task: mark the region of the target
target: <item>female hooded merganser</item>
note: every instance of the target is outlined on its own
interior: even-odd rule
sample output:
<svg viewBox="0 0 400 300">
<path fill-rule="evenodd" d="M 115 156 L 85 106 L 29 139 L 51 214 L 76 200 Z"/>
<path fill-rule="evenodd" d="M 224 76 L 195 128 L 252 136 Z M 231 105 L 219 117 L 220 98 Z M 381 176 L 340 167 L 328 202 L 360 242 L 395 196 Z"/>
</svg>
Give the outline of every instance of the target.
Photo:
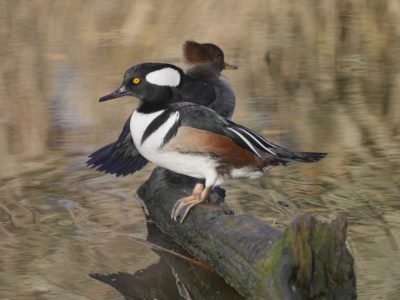
<svg viewBox="0 0 400 300">
<path fill-rule="evenodd" d="M 222 116 L 231 119 L 235 106 L 235 96 L 233 91 L 227 80 L 221 74 L 222 69 L 237 69 L 237 66 L 226 63 L 224 59 L 224 53 L 219 47 L 213 44 L 209 43 L 200 44 L 193 41 L 186 41 L 183 46 L 183 55 L 188 66 L 184 83 L 175 91 L 174 101 L 179 102 L 186 101 L 208 106 Z M 100 148 L 89 156 L 88 165 L 101 171 L 119 176 L 126 176 L 140 170 L 147 164 L 147 160 L 138 152 L 132 140 L 129 128 L 130 120 L 129 116 L 117 141 Z"/>
<path fill-rule="evenodd" d="M 101 102 L 127 95 L 135 96 L 141 100 L 138 107 L 133 113 L 130 120 L 130 131 L 136 148 L 145 159 L 172 171 L 199 179 L 193 190 L 192 194 L 177 201 L 171 213 L 171 217 L 182 222 L 192 207 L 203 202 L 208 196 L 212 187 L 222 183 L 225 179 L 238 178 L 256 178 L 260 176 L 272 167 L 279 165 L 285 165 L 289 162 L 315 162 L 325 157 L 327 153 L 303 152 L 292 152 L 268 141 L 252 131 L 221 116 L 211 109 L 194 103 L 175 101 L 176 92 L 184 83 L 186 77 L 183 71 L 175 65 L 155 63 L 144 63 L 130 68 L 125 74 L 121 86 L 114 92 L 101 98 Z"/>
<path fill-rule="evenodd" d="M 201 44 L 193 41 L 186 41 L 183 47 L 183 54 L 188 67 L 186 71 L 187 79 L 184 84 L 180 89 L 184 98 L 193 99 L 198 97 L 198 92 L 193 93 L 193 89 L 203 90 L 203 87 L 199 83 L 200 80 L 210 84 L 215 94 L 211 97 L 201 99 L 201 101 L 197 100 L 194 102 L 208 107 L 212 109 L 222 116 L 231 119 L 235 106 L 235 95 L 229 83 L 221 74 L 222 70 L 227 69 L 237 69 L 237 66 L 226 63 L 224 59 L 224 53 L 218 46 L 208 43 Z M 188 102 L 193 102 L 193 100 L 189 100 Z"/>
</svg>

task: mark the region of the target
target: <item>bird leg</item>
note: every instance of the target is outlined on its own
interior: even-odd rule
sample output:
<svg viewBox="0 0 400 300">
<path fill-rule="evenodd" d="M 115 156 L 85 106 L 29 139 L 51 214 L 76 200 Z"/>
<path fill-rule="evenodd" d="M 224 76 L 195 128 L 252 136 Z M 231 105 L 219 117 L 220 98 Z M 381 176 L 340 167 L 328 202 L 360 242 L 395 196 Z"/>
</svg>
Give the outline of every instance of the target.
<svg viewBox="0 0 400 300">
<path fill-rule="evenodd" d="M 184 197 L 177 201 L 174 206 L 171 213 L 171 219 L 172 217 L 175 221 L 179 213 L 179 209 L 184 205 L 189 202 L 200 198 L 200 195 L 203 190 L 204 187 L 202 183 L 196 183 L 191 195 Z"/>
<path fill-rule="evenodd" d="M 211 191 L 211 187 L 204 188 L 203 183 L 197 183 L 194 188 L 192 194 L 181 199 L 176 202 L 173 208 L 171 213 L 171 217 L 175 220 L 179 220 L 181 224 L 186 217 L 191 208 L 205 201 Z"/>
</svg>

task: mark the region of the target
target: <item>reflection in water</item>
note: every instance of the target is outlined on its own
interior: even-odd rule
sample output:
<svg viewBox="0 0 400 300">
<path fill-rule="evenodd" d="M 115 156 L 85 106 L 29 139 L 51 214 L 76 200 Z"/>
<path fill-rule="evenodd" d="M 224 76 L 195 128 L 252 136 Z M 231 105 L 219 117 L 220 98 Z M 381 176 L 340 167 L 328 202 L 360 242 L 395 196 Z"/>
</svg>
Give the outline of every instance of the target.
<svg viewBox="0 0 400 300">
<path fill-rule="evenodd" d="M 150 266 L 144 270 L 140 270 L 133 274 L 125 273 L 99 274 L 95 273 L 89 275 L 93 278 L 110 285 L 117 290 L 128 300 L 133 299 L 137 300 L 146 299 L 182 299 L 179 292 L 175 279 L 168 265 L 164 262 L 160 262 Z"/>
<path fill-rule="evenodd" d="M 181 46 L 183 41 L 189 39 L 221 45 L 228 61 L 240 65 L 236 72 L 225 72 L 235 90 L 238 106 L 233 119 L 263 134 L 271 140 L 295 150 L 327 151 L 330 155 L 318 164 L 276 169 L 261 179 L 226 182 L 227 200 L 237 213 L 248 213 L 282 228 L 300 212 L 311 212 L 323 219 L 330 218 L 340 211 L 346 212 L 349 219 L 349 247 L 355 257 L 359 299 L 379 298 L 396 300 L 400 290 L 400 203 L 400 122 L 400 63 L 398 59 L 400 30 L 400 6 L 398 0 L 365 0 L 287 1 L 257 0 L 250 3 L 225 1 L 110 1 L 99 4 L 94 1 L 0 1 L 0 56 L 1 60 L 0 95 L 0 249 L 0 298 L 15 299 L 39 297 L 73 299 L 109 299 L 121 297 L 117 291 L 88 277 L 90 272 L 134 274 L 156 263 L 160 258 L 145 247 L 128 240 L 129 235 L 145 237 L 147 230 L 141 209 L 132 194 L 149 175 L 150 165 L 141 173 L 125 178 L 117 178 L 87 170 L 84 164 L 87 155 L 99 147 L 114 140 L 127 117 L 137 103 L 133 98 L 98 104 L 97 99 L 118 85 L 124 70 L 131 65 L 147 61 L 162 61 L 181 65 Z M 187 290 L 192 292 L 180 273 L 174 268 Z"/>
<path fill-rule="evenodd" d="M 110 274 L 100 274 L 94 273 L 90 274 L 91 277 L 108 284 L 118 290 L 127 299 L 166 299 L 184 299 L 188 300 L 197 299 L 227 299 L 238 300 L 243 298 L 214 273 L 199 268 L 189 264 L 177 257 L 165 252 L 159 251 L 155 251 L 160 257 L 160 261 L 145 268 L 137 271 L 133 274 L 124 273 L 122 272 Z M 155 225 L 148 223 L 147 227 L 148 231 L 148 235 L 147 240 L 157 245 L 181 253 L 184 251 L 178 245 L 172 242 L 169 238 L 159 231 Z"/>
</svg>

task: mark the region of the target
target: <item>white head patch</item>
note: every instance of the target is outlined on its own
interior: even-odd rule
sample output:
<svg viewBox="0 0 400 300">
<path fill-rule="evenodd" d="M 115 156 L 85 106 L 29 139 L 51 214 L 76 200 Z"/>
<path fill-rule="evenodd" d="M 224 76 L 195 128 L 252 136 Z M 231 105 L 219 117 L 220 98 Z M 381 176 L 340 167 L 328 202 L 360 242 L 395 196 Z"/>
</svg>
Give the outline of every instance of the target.
<svg viewBox="0 0 400 300">
<path fill-rule="evenodd" d="M 148 73 L 146 76 L 146 80 L 151 83 L 154 84 L 161 86 L 169 86 L 174 87 L 178 86 L 181 80 L 181 78 L 180 73 L 176 70 L 172 68 L 168 67 L 162 69 Z"/>
</svg>

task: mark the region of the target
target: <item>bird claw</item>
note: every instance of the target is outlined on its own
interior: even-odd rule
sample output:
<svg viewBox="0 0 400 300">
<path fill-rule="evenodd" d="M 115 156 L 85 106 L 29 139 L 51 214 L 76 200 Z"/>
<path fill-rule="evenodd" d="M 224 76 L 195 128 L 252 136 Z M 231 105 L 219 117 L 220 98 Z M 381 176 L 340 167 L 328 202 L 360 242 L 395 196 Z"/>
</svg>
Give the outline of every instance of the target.
<svg viewBox="0 0 400 300">
<path fill-rule="evenodd" d="M 172 210 L 171 214 L 171 218 L 176 221 L 178 221 L 182 224 L 191 209 L 191 208 L 198 204 L 202 202 L 196 195 L 192 195 L 181 199 L 176 202 Z"/>
<path fill-rule="evenodd" d="M 201 197 L 202 191 L 203 193 L 204 185 L 201 183 L 197 183 L 194 188 L 192 194 L 181 199 L 176 202 L 171 212 L 171 218 L 176 221 L 178 221 L 178 218 L 180 223 L 184 223 L 183 222 L 191 208 L 196 205 L 202 202 Z"/>
<path fill-rule="evenodd" d="M 193 195 L 192 195 L 185 197 L 179 200 L 175 203 L 173 208 L 171 212 L 171 218 L 177 221 L 177 218 L 179 214 L 179 207 L 183 204 L 181 203 L 186 202 L 191 201 L 189 200 L 193 198 Z"/>
</svg>

